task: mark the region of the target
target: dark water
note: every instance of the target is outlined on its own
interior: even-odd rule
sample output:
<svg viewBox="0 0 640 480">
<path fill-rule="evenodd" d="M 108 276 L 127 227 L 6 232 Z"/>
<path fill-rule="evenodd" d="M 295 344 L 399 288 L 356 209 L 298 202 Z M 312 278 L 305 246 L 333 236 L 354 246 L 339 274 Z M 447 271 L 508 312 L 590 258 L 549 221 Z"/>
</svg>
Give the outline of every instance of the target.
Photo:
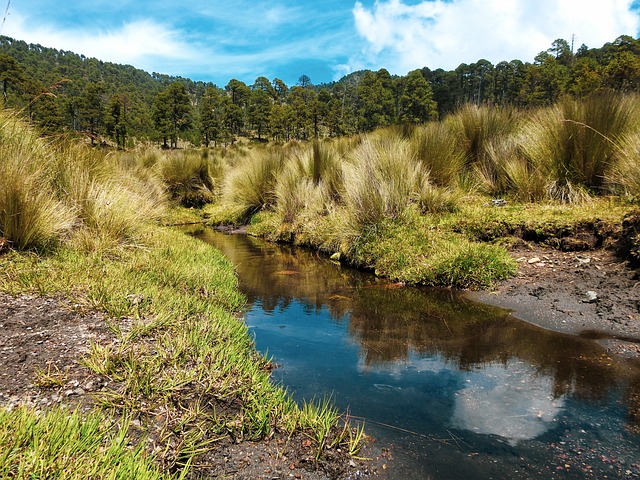
<svg viewBox="0 0 640 480">
<path fill-rule="evenodd" d="M 246 318 L 259 349 L 281 366 L 273 375 L 300 401 L 332 395 L 335 404 L 357 418 L 366 418 L 366 431 L 377 439 L 376 445 L 390 447 L 390 458 L 380 478 L 424 479 L 599 478 L 640 478 L 640 364 L 610 357 L 602 346 L 591 340 L 546 331 L 510 317 L 506 311 L 468 301 L 453 291 L 401 287 L 343 267 L 310 252 L 275 246 L 249 237 L 207 231 L 198 236 L 221 250 L 236 266 L 242 289 L 249 299 Z"/>
</svg>

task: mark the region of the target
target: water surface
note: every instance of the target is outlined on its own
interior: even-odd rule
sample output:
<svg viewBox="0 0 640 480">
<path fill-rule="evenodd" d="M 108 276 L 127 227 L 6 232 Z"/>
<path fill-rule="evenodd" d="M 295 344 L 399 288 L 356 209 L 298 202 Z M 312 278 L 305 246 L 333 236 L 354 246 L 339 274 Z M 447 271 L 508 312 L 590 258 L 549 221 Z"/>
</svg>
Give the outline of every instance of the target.
<svg viewBox="0 0 640 480">
<path fill-rule="evenodd" d="M 640 365 L 612 357 L 595 341 L 548 331 L 513 318 L 504 310 L 468 301 L 454 291 L 403 287 L 345 267 L 308 251 L 272 245 L 250 237 L 205 231 L 199 237 L 220 249 L 235 264 L 242 289 L 248 299 L 246 319 L 259 349 L 281 366 L 272 374 L 300 401 L 332 395 L 337 406 L 366 421 L 367 431 L 377 439 L 377 445 L 390 447 L 390 457 L 380 478 L 424 479 L 599 478 L 640 478 Z"/>
</svg>

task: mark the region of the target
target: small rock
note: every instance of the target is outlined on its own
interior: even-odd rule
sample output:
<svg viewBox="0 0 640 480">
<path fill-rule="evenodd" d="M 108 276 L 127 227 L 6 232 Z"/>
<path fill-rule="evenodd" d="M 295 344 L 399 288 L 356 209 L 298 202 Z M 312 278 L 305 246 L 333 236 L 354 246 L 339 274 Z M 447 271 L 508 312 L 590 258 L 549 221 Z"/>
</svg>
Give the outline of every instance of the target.
<svg viewBox="0 0 640 480">
<path fill-rule="evenodd" d="M 528 264 L 534 264 L 539 262 L 542 260 L 538 257 L 534 257 L 528 260 Z"/>
<path fill-rule="evenodd" d="M 593 291 L 588 291 L 585 293 L 585 297 L 583 300 L 584 303 L 593 303 L 597 301 L 598 297 L 597 293 Z"/>
</svg>

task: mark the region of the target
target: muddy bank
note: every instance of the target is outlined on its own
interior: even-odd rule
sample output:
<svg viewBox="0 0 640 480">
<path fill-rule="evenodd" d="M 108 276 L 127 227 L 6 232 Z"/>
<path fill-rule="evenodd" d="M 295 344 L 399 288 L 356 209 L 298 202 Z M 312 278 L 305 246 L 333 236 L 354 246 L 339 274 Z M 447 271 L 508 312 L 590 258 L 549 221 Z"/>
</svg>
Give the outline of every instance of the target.
<svg viewBox="0 0 640 480">
<path fill-rule="evenodd" d="M 567 252 L 536 244 L 524 244 L 514 249 L 511 253 L 518 263 L 518 272 L 516 276 L 499 284 L 492 291 L 468 292 L 468 297 L 474 300 L 510 309 L 516 317 L 541 327 L 565 333 L 600 339 L 613 353 L 629 356 L 640 356 L 640 279 L 637 272 L 609 250 L 603 249 L 575 252 Z"/>
</svg>

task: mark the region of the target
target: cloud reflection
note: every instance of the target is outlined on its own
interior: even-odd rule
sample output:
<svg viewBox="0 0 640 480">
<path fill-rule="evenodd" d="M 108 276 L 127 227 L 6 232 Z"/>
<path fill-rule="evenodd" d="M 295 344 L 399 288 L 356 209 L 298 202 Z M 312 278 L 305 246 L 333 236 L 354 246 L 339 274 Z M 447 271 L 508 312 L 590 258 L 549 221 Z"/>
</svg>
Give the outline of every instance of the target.
<svg viewBox="0 0 640 480">
<path fill-rule="evenodd" d="M 452 419 L 452 425 L 457 428 L 466 429 L 482 434 L 497 435 L 514 445 L 519 441 L 533 439 L 551 429 L 564 408 L 565 396 L 554 397 L 554 379 L 550 376 L 541 374 L 529 364 L 513 359 L 503 364 L 492 364 L 487 366 L 480 372 L 474 372 L 469 375 L 467 386 L 456 394 Z"/>
</svg>

